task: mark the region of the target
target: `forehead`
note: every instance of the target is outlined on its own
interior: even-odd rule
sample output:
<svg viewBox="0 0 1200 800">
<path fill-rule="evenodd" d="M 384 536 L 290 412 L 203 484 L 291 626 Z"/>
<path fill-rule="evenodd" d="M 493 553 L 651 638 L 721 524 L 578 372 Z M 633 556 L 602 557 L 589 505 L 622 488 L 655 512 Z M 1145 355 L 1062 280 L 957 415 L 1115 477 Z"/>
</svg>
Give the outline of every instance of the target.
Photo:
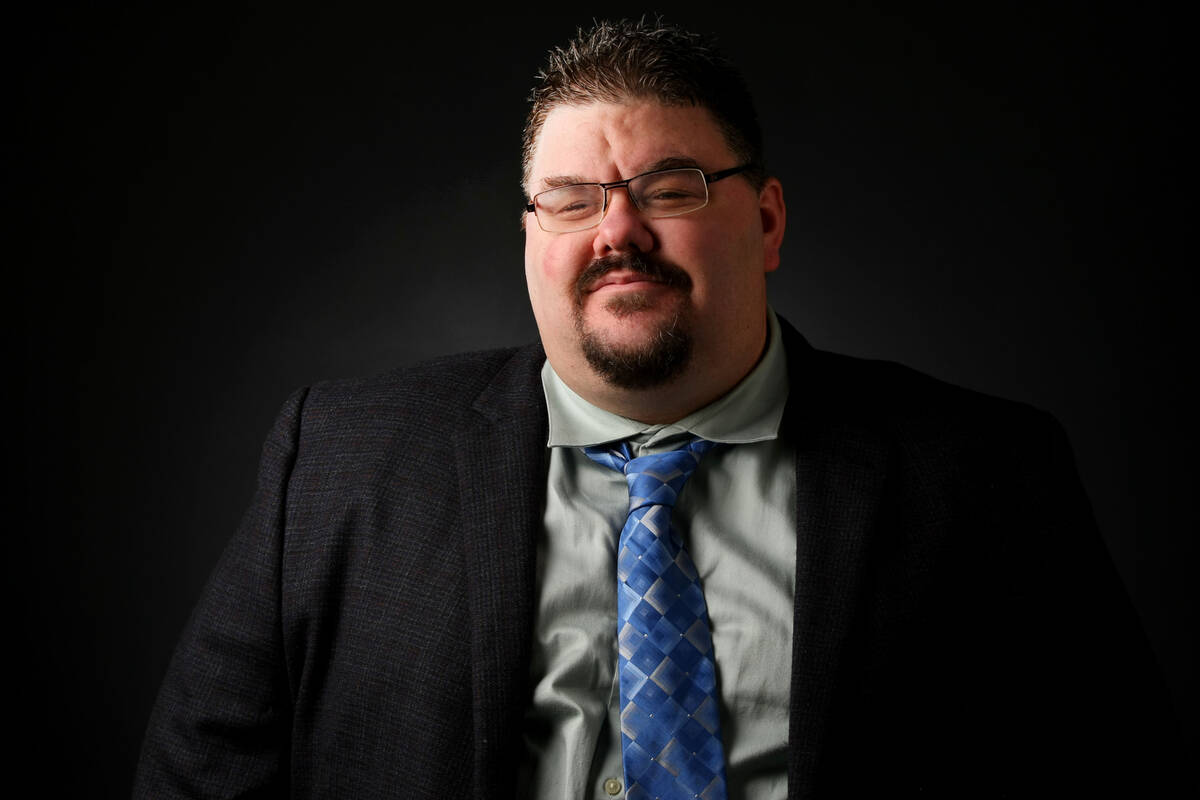
<svg viewBox="0 0 1200 800">
<path fill-rule="evenodd" d="M 626 103 L 597 103 L 557 106 L 549 112 L 535 144 L 530 172 L 531 191 L 536 192 L 548 183 L 560 183 L 562 178 L 574 178 L 583 181 L 609 181 L 637 175 L 668 159 L 690 160 L 708 171 L 732 166 L 732 155 L 716 122 L 707 108 L 692 106 L 669 106 L 653 101 L 634 101 Z"/>
</svg>

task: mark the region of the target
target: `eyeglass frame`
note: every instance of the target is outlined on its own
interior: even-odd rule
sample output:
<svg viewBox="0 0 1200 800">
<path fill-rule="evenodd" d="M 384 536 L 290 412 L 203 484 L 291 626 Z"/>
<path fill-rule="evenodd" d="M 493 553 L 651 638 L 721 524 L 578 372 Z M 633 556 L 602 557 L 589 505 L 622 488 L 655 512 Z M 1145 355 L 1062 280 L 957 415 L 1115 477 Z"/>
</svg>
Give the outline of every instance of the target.
<svg viewBox="0 0 1200 800">
<path fill-rule="evenodd" d="M 745 163 L 738 166 L 706 174 L 699 167 L 673 167 L 648 171 L 627 179 L 610 182 L 584 182 L 549 188 L 532 196 L 531 201 L 524 206 L 527 213 L 534 213 L 540 228 L 547 233 L 566 233 L 582 231 L 597 227 L 602 223 L 607 213 L 609 190 L 625 187 L 630 199 L 639 212 L 644 211 L 628 188 L 631 182 L 650 175 L 672 172 L 691 171 L 699 173 L 705 182 L 705 202 L 701 205 L 685 211 L 669 214 L 663 214 L 652 217 L 656 219 L 680 216 L 695 212 L 707 206 L 709 201 L 708 186 L 727 177 L 742 173 L 755 168 L 755 163 Z M 600 215 L 596 222 L 583 227 L 559 231 L 550 231 L 543 227 L 541 220 L 536 211 L 537 196 L 562 189 L 580 186 L 597 186 L 603 189 L 603 203 Z"/>
</svg>

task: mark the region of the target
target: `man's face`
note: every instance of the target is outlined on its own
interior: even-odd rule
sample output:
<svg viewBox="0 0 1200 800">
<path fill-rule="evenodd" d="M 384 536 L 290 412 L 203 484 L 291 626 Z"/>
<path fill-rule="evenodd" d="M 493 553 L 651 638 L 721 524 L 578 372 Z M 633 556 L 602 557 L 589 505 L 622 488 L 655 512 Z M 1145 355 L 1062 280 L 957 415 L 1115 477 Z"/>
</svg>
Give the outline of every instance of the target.
<svg viewBox="0 0 1200 800">
<path fill-rule="evenodd" d="M 764 347 L 766 327 L 765 273 L 777 267 L 783 224 L 782 193 L 774 180 L 760 194 L 740 175 L 710 185 L 708 206 L 678 217 L 648 219 L 634 207 L 625 188 L 610 189 L 607 213 L 598 227 L 570 233 L 545 233 L 531 215 L 526 221 L 526 276 L 532 305 L 547 354 L 557 373 L 577 392 L 605 407 L 603 398 L 678 385 L 708 402 L 726 392 L 752 368 Z M 704 108 L 665 106 L 649 100 L 556 107 L 549 113 L 535 146 L 530 172 L 530 195 L 566 183 L 617 181 L 661 168 L 698 167 L 707 174 L 739 165 L 709 112 Z"/>
</svg>

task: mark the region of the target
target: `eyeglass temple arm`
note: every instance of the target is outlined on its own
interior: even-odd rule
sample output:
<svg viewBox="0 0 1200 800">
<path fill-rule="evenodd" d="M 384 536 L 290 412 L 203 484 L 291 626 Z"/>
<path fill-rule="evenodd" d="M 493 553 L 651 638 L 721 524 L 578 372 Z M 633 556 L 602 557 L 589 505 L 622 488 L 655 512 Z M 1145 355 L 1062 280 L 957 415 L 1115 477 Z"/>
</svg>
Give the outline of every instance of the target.
<svg viewBox="0 0 1200 800">
<path fill-rule="evenodd" d="M 704 175 L 706 182 L 710 183 L 715 182 L 727 177 L 752 169 L 755 165 L 751 163 L 747 163 L 734 167 L 709 174 Z"/>
</svg>

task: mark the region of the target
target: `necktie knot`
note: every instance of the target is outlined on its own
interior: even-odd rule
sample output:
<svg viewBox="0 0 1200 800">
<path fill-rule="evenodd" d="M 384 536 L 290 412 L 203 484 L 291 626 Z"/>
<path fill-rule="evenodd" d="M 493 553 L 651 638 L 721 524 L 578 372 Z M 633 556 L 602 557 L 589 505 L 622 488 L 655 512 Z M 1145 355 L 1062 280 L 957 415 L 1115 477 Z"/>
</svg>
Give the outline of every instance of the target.
<svg viewBox="0 0 1200 800">
<path fill-rule="evenodd" d="M 684 485 L 696 469 L 701 457 L 715 446 L 714 442 L 695 437 L 679 448 L 671 451 L 634 457 L 628 442 L 623 442 L 610 446 L 585 447 L 585 452 L 593 461 L 625 474 L 629 492 L 629 512 L 651 505 L 661 505 L 669 508 L 673 507 Z"/>
</svg>

